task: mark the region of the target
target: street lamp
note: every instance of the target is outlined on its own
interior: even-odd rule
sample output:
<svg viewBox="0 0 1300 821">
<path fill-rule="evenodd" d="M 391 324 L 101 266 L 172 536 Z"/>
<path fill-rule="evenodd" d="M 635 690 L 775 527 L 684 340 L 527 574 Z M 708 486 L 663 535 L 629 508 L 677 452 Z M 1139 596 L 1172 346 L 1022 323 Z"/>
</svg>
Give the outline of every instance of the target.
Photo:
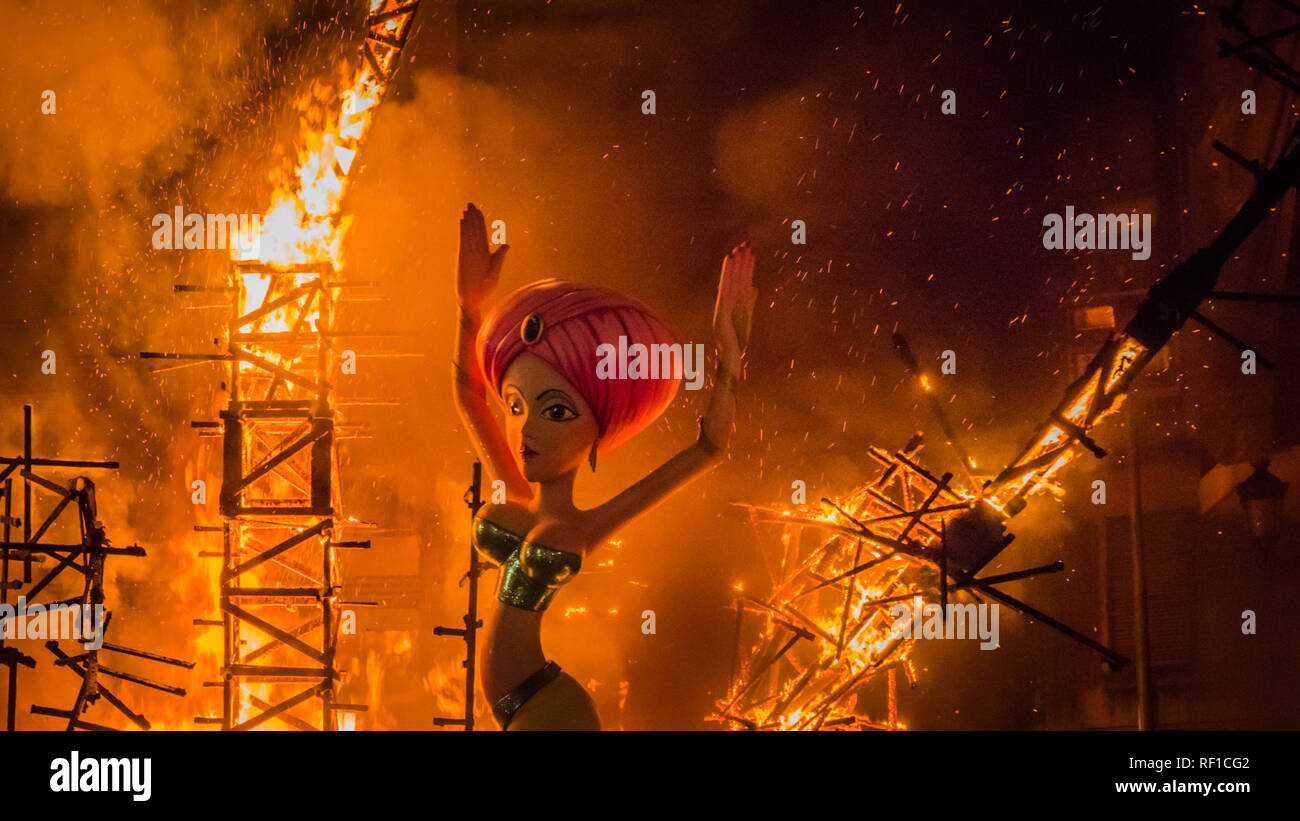
<svg viewBox="0 0 1300 821">
<path fill-rule="evenodd" d="M 1280 537 L 1283 512 L 1283 501 L 1288 484 L 1268 471 L 1269 459 L 1264 459 L 1253 463 L 1254 472 L 1235 488 L 1246 514 L 1249 533 L 1252 539 L 1263 548 L 1271 547 L 1277 543 Z"/>
</svg>

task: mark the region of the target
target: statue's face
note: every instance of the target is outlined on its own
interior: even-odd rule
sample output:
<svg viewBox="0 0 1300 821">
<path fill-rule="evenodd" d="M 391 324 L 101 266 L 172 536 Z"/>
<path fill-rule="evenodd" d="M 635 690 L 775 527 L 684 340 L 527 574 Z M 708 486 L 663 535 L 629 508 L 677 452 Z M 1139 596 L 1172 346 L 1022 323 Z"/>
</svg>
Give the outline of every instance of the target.
<svg viewBox="0 0 1300 821">
<path fill-rule="evenodd" d="M 538 356 L 525 352 L 516 358 L 506 371 L 502 384 L 507 440 L 526 480 L 530 482 L 542 482 L 561 476 L 578 468 L 586 461 L 599 429 L 594 413 L 580 394 L 561 374 Z"/>
</svg>

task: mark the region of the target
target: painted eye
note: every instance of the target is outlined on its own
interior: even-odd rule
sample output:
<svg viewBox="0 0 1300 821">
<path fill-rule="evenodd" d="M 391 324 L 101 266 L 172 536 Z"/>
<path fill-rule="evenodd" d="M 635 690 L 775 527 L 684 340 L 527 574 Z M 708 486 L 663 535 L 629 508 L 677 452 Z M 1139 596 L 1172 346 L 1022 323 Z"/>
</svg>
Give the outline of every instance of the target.
<svg viewBox="0 0 1300 821">
<path fill-rule="evenodd" d="M 578 418 L 578 414 L 574 411 L 566 406 L 561 404 L 555 404 L 544 409 L 543 415 L 547 420 L 558 422 L 568 421 Z"/>
<path fill-rule="evenodd" d="M 519 416 L 523 414 L 523 404 L 517 399 L 512 399 L 509 404 L 509 410 L 512 416 Z"/>
</svg>

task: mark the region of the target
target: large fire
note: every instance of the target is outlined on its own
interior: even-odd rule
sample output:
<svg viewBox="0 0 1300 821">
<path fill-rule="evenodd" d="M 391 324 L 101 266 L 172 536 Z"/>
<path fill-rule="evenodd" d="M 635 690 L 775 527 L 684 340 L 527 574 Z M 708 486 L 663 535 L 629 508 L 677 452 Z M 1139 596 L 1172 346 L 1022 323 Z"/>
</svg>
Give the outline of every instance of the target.
<svg viewBox="0 0 1300 821">
<path fill-rule="evenodd" d="M 231 401 L 264 403 L 240 422 L 240 512 L 225 515 L 225 570 L 213 586 L 223 593 L 223 621 L 210 620 L 201 648 L 205 657 L 218 656 L 227 676 L 226 725 L 250 729 L 281 727 L 354 729 L 357 705 L 339 705 L 330 671 L 340 669 L 333 657 L 341 619 L 355 617 L 340 600 L 336 561 L 344 528 L 361 524 L 342 516 L 337 481 L 331 479 L 324 501 L 313 485 L 319 471 L 334 476 L 339 464 L 332 446 L 334 411 L 330 403 L 335 297 L 350 220 L 341 207 L 356 157 L 390 81 L 417 4 L 369 0 L 367 37 L 359 61 L 342 61 L 336 93 L 320 83 L 299 97 L 300 110 L 333 99 L 336 103 L 318 127 L 308 127 L 299 135 L 297 164 L 278 186 L 255 234 L 233 253 L 232 286 L 236 299 L 229 343 L 233 360 Z M 376 695 L 383 666 L 366 664 L 369 695 Z M 387 636 L 393 652 L 411 645 L 410 635 Z M 331 447 L 324 466 L 317 446 L 322 439 Z M 327 675 L 313 677 L 314 663 L 322 665 Z M 322 520 L 321 501 L 327 502 L 330 518 Z M 267 406 L 283 401 L 283 415 Z M 297 400 L 305 414 L 290 407 Z"/>
</svg>

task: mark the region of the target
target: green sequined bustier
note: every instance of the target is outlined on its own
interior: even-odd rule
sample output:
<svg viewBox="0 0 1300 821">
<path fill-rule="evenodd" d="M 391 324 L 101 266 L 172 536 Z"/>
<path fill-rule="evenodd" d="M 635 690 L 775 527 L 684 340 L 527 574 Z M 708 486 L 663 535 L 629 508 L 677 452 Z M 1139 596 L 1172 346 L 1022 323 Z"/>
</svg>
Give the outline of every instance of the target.
<svg viewBox="0 0 1300 821">
<path fill-rule="evenodd" d="M 497 593 L 498 600 L 515 607 L 539 612 L 546 610 L 559 587 L 571 580 L 580 571 L 581 555 L 554 549 L 529 541 L 517 534 L 483 518 L 475 518 L 473 526 L 473 543 L 480 556 L 488 563 L 500 566 Z"/>
</svg>

